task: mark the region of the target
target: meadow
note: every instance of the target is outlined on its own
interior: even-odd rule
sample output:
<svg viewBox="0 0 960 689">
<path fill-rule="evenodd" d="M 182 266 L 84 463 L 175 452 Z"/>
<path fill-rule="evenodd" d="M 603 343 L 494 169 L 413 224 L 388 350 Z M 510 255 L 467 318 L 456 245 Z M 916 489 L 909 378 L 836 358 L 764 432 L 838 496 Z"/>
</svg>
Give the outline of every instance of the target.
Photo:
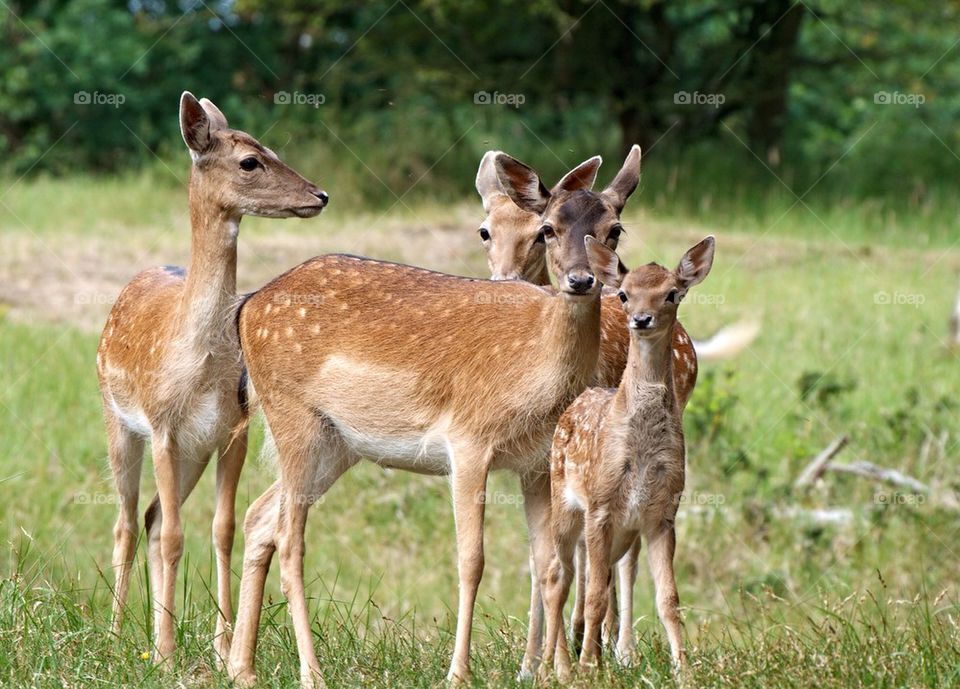
<svg viewBox="0 0 960 689">
<path fill-rule="evenodd" d="M 677 574 L 694 686 L 941 687 L 960 685 L 960 562 L 957 458 L 960 453 L 960 367 L 948 344 L 947 328 L 960 270 L 953 197 L 900 207 L 844 200 L 839 192 L 802 202 L 776 182 L 762 193 L 718 175 L 707 194 L 688 168 L 659 168 L 655 159 L 625 215 L 622 255 L 628 266 L 653 260 L 669 265 L 706 233 L 718 236 L 714 271 L 679 313 L 689 332 L 699 339 L 738 319 L 758 319 L 763 327 L 756 342 L 734 360 L 701 364 L 701 379 L 685 416 L 688 447 L 688 490 L 680 511 Z M 141 543 L 127 622 L 120 636 L 109 633 L 112 527 L 116 515 L 94 367 L 98 330 L 120 287 L 141 267 L 187 262 L 189 231 L 182 160 L 164 168 L 115 178 L 7 179 L 0 201 L 0 526 L 4 543 L 0 584 L 0 686 L 226 686 L 228 682 L 212 663 L 215 576 L 210 538 L 214 472 L 210 470 L 184 508 L 186 542 L 178 600 L 177 670 L 161 675 L 143 656 L 150 647 L 148 586 Z M 361 465 L 342 479 L 310 514 L 306 570 L 317 650 L 329 686 L 435 686 L 442 683 L 452 646 L 457 580 L 452 514 L 446 481 Z M 483 215 L 477 198 L 391 197 L 346 180 L 325 182 L 321 162 L 305 166 L 331 191 L 331 207 L 315 221 L 244 219 L 240 237 L 239 288 L 250 289 L 314 254 L 341 251 L 397 260 L 453 273 L 484 276 L 487 269 L 475 231 Z M 473 649 L 474 685 L 513 686 L 522 653 L 529 589 L 522 497 L 513 476 L 494 475 L 487 512 L 486 561 Z M 579 677 L 577 685 L 614 687 L 671 685 L 669 654 L 655 611 L 649 574 L 641 566 L 635 609 L 640 659 L 634 668 L 618 668 L 610 657 L 598 677 Z M 257 658 L 263 686 L 297 685 L 296 645 L 273 566 Z M 862 459 L 902 471 L 928 487 L 921 493 L 832 471 L 810 489 L 793 484 L 810 459 L 841 434 L 851 438 L 836 464 Z M 258 427 L 241 484 L 238 514 L 273 481 L 270 458 L 259 458 L 263 430 Z M 152 464 L 146 462 L 143 496 L 152 496 Z M 234 566 L 238 582 L 243 540 L 238 530 Z"/>
</svg>

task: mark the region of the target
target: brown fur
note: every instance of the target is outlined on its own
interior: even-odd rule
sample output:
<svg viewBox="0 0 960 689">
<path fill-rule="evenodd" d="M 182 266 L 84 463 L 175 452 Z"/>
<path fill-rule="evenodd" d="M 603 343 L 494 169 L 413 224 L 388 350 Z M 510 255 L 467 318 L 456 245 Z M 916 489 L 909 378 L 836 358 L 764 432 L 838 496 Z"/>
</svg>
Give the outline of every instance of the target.
<svg viewBox="0 0 960 689">
<path fill-rule="evenodd" d="M 154 659 L 168 662 L 174 650 L 173 615 L 176 572 L 182 549 L 180 506 L 192 490 L 213 452 L 218 451 L 217 506 L 213 532 L 218 566 L 218 615 L 215 648 L 218 660 L 229 653 L 231 612 L 230 561 L 234 531 L 234 505 L 236 489 L 246 450 L 246 433 L 233 438 L 232 431 L 242 417 L 237 394 L 242 365 L 234 323 L 236 296 L 237 233 L 242 214 L 282 217 L 316 215 L 327 201 L 325 195 L 245 133 L 228 129 L 226 119 L 213 104 L 184 92 L 180 107 L 182 132 L 193 157 L 189 192 L 192 235 L 190 269 L 156 268 L 141 272 L 123 289 L 107 319 L 97 352 L 97 368 L 107 429 L 111 466 L 122 506 L 115 530 L 114 566 L 116 574 L 113 626 L 119 628 L 128 590 L 130 571 L 136 545 L 139 484 L 145 439 L 151 439 L 158 493 L 147 511 L 148 553 L 155 610 Z M 240 169 L 239 162 L 252 156 L 260 162 L 252 172 Z"/>
<path fill-rule="evenodd" d="M 460 585 L 456 644 L 448 678 L 467 677 L 473 608 L 483 568 L 483 526 L 486 479 L 490 470 L 507 469 L 520 474 L 534 553 L 541 568 L 549 562 L 547 454 L 553 429 L 561 412 L 592 379 L 600 342 L 600 291 L 584 241 L 615 222 L 618 209 L 599 194 L 579 195 L 557 187 L 548 193 L 532 170 L 502 154 L 495 161 L 505 187 L 523 189 L 523 198 L 555 226 L 556 236 L 547 242 L 548 261 L 565 289 L 555 291 L 520 282 L 492 282 L 451 276 L 402 265 L 340 255 L 314 258 L 273 281 L 246 303 L 240 315 L 240 338 L 252 379 L 278 448 L 281 481 L 252 506 L 243 530 L 254 555 L 245 559 L 236 634 L 229 672 L 241 682 L 253 681 L 253 658 L 263 581 L 274 543 L 280 555 L 281 581 L 293 618 L 301 664 L 301 679 L 305 686 L 323 682 L 313 648 L 302 577 L 303 531 L 307 510 L 348 468 L 364 457 L 386 466 L 452 476 Z M 623 174 L 639 176 L 639 152 Z"/>
<path fill-rule="evenodd" d="M 590 570 L 604 573 L 644 535 L 648 540 L 650 564 L 656 586 L 658 612 L 667 631 L 673 657 L 679 665 L 685 660 L 680 633 L 679 604 L 673 570 L 675 542 L 674 519 L 684 486 L 685 460 L 681 414 L 673 388 L 674 353 L 672 346 L 677 306 L 685 291 L 705 278 L 714 259 L 712 236 L 691 249 L 673 273 L 652 263 L 627 274 L 618 293 L 624 300 L 621 308 L 629 324 L 630 344 L 627 366 L 618 389 L 591 388 L 579 396 L 558 421 L 551 453 L 552 528 L 557 556 L 541 580 L 545 600 L 547 625 L 543 669 L 548 674 L 554 655 L 557 673 L 568 676 L 570 668 L 563 627 L 562 610 L 573 575 L 573 555 L 578 542 L 584 533 Z M 587 584 L 584 644 L 581 666 L 600 662 L 600 627 L 608 601 L 606 577 L 591 577 Z"/>
</svg>

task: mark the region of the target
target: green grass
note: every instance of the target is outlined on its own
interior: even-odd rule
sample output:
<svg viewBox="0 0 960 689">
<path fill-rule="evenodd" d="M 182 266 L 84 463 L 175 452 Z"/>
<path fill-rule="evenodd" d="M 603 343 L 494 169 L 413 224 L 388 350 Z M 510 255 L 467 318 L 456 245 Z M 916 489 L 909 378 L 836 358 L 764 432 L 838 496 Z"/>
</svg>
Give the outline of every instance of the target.
<svg viewBox="0 0 960 689">
<path fill-rule="evenodd" d="M 945 232 L 918 243 L 910 219 L 900 216 L 883 231 L 869 231 L 870 209 L 836 206 L 826 211 L 833 233 L 802 208 L 776 228 L 727 222 L 724 215 L 686 205 L 672 212 L 656 199 L 653 174 L 628 217 L 623 256 L 630 266 L 653 259 L 671 263 L 708 231 L 719 235 L 715 270 L 681 308 L 682 321 L 698 339 L 738 318 L 761 317 L 762 335 L 748 351 L 726 364 L 706 364 L 686 417 L 689 458 L 688 501 L 681 509 L 677 569 L 695 686 L 955 686 L 960 680 L 958 584 L 960 515 L 956 510 L 960 367 L 944 342 L 960 258 Z M 0 582 L 0 686 L 200 686 L 227 683 L 210 663 L 214 615 L 212 551 L 213 470 L 185 506 L 186 546 L 178 604 L 179 655 L 176 672 L 161 676 L 140 655 L 151 646 L 142 546 L 127 621 L 119 638 L 109 634 L 111 528 L 115 514 L 93 365 L 97 336 L 87 306 L 78 303 L 51 318 L 45 302 L 75 286 L 42 279 L 33 264 L 132 273 L 144 259 L 135 252 L 164 237 L 156 253 L 180 260 L 185 252 L 184 191 L 146 175 L 125 180 L 27 180 L 16 185 L 0 208 L 0 231 L 25 254 L 0 263 L 3 286 L 34 281 L 9 297 L 0 320 L 0 524 L 6 545 Z M 451 650 L 456 592 L 453 522 L 446 482 L 364 465 L 346 475 L 310 514 L 306 568 L 316 644 L 329 685 L 436 686 L 444 677 Z M 242 231 L 240 281 L 252 286 L 317 251 L 342 248 L 463 273 L 484 274 L 475 232 L 480 206 L 429 204 L 396 209 L 388 216 L 336 207 L 313 223 L 245 221 Z M 523 516 L 515 477 L 496 474 L 486 534 L 487 568 L 481 588 L 473 656 L 477 684 L 511 686 L 522 655 L 528 592 Z M 899 469 L 932 487 L 927 497 L 832 472 L 813 490 L 795 490 L 792 483 L 809 458 L 842 433 L 852 438 L 837 463 L 860 458 Z M 641 661 L 635 669 L 606 668 L 597 679 L 601 686 L 669 685 L 669 661 L 647 574 L 640 572 L 635 605 Z M 298 670 L 291 628 L 273 567 L 258 654 L 259 675 L 266 686 L 296 684 Z M 258 460 L 259 432 L 241 482 L 240 513 L 274 478 L 269 464 Z M 849 509 L 848 522 L 825 525 L 793 510 Z M 152 495 L 152 464 L 146 462 L 142 502 Z M 756 210 L 745 197 L 741 217 L 774 213 Z M 43 295 L 24 306 L 17 299 L 32 290 Z M 242 539 L 238 536 L 235 565 L 238 580 Z"/>
</svg>

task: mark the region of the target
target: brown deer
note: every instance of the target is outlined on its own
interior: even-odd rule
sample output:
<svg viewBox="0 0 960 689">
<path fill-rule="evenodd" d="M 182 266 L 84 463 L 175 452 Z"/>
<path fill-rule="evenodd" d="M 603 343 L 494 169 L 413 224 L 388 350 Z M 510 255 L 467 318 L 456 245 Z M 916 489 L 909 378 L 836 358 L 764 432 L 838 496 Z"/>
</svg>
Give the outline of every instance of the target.
<svg viewBox="0 0 960 689">
<path fill-rule="evenodd" d="M 328 195 L 280 161 L 275 154 L 246 133 L 230 129 L 222 112 L 211 102 L 184 91 L 180 100 L 180 129 L 192 159 L 189 192 L 191 227 L 190 269 L 167 267 L 141 271 L 121 292 L 106 321 L 96 359 L 108 438 L 110 463 L 121 505 L 115 528 L 113 629 L 118 631 L 127 598 L 132 562 L 136 548 L 139 488 L 145 439 L 151 442 L 158 494 L 145 513 L 149 566 L 154 608 L 154 660 L 170 664 L 175 647 L 173 621 L 176 573 L 184 544 L 179 509 L 191 492 L 214 451 L 218 451 L 216 512 L 213 524 L 213 541 L 217 558 L 219 612 L 216 625 L 215 654 L 225 660 L 229 652 L 231 619 L 230 562 L 234 532 L 234 502 L 247 444 L 246 432 L 231 433 L 243 417 L 238 392 L 243 364 L 234 323 L 237 308 L 236 277 L 238 228 L 242 215 L 309 218 L 319 214 L 328 201 Z"/>
<path fill-rule="evenodd" d="M 541 570 L 547 622 L 542 672 L 548 675 L 552 661 L 560 678 L 570 675 L 570 661 L 563 632 L 562 610 L 573 574 L 573 558 L 578 541 L 585 536 L 588 566 L 592 572 L 605 572 L 644 536 L 648 544 L 648 559 L 655 583 L 658 614 L 667 631 L 672 657 L 678 666 L 685 662 L 680 629 L 679 604 L 673 566 L 676 539 L 674 521 L 684 486 L 685 454 L 681 415 L 674 388 L 673 334 L 678 306 L 688 290 L 706 277 L 713 263 L 715 243 L 711 235 L 686 252 L 675 271 L 652 263 L 627 273 L 614 252 L 592 238 L 587 239 L 588 250 L 596 253 L 597 276 L 605 285 L 620 286 L 617 295 L 627 319 L 630 341 L 627 367 L 618 388 L 589 388 L 564 412 L 556 428 L 550 459 L 552 518 L 555 557 L 548 570 Z M 606 577 L 590 576 L 586 597 L 586 623 L 580 665 L 598 664 L 601 652 L 600 627 L 608 600 Z"/>
<path fill-rule="evenodd" d="M 293 619 L 303 685 L 323 683 L 314 651 L 303 583 L 304 526 L 308 509 L 349 468 L 364 457 L 383 466 L 451 477 L 460 581 L 455 647 L 448 678 L 467 678 L 474 603 L 484 566 L 483 533 L 486 481 L 490 470 L 506 469 L 520 474 L 528 526 L 538 568 L 550 561 L 548 453 L 554 426 L 562 410 L 592 381 L 600 344 L 600 289 L 584 244 L 586 236 L 606 241 L 639 180 L 640 150 L 634 146 L 613 182 L 601 193 L 583 190 L 568 176 L 548 191 L 532 169 L 504 154 L 495 163 L 501 182 L 518 205 L 541 215 L 548 260 L 560 287 L 553 291 L 523 282 L 497 282 L 457 277 L 402 265 L 342 255 L 316 257 L 272 281 L 244 304 L 239 317 L 240 338 L 251 381 L 265 413 L 279 455 L 280 481 L 252 504 L 245 521 L 244 569 L 229 674 L 242 683 L 254 681 L 253 660 L 264 582 L 274 547 L 279 551 L 282 587 Z M 313 305 L 299 308 L 291 301 L 306 294 Z"/>
<path fill-rule="evenodd" d="M 538 215 L 522 209 L 510 199 L 497 178 L 494 160 L 500 151 L 488 151 L 481 160 L 475 184 L 487 214 L 478 231 L 486 253 L 492 279 L 519 279 L 545 286 L 551 285 L 546 262 L 545 242 L 540 232 L 541 223 Z M 629 341 L 626 319 L 615 291 L 607 290 L 601 298 L 601 348 L 594 384 L 603 387 L 617 387 L 626 365 Z M 611 581 L 610 600 L 604 631 L 614 644 L 618 658 L 625 663 L 630 662 L 635 646 L 632 623 L 632 599 L 640 545 L 631 548 L 617 567 L 622 599 L 618 607 L 615 587 Z M 680 410 L 684 409 L 695 387 L 698 371 L 698 358 L 694 345 L 682 325 L 678 323 L 674 335 L 673 348 L 675 353 L 674 384 Z M 543 609 L 538 585 L 532 587 L 528 640 L 520 675 L 529 677 L 535 670 L 540 651 Z M 584 627 L 584 600 L 586 568 L 578 564 L 585 561 L 585 551 L 582 543 L 578 549 L 577 584 L 571 622 L 575 648 L 579 647 Z M 592 188 L 602 158 L 596 155 L 578 167 L 574 177 L 586 190 Z M 616 249 L 623 228 L 616 228 L 608 235 L 608 246 Z"/>
</svg>

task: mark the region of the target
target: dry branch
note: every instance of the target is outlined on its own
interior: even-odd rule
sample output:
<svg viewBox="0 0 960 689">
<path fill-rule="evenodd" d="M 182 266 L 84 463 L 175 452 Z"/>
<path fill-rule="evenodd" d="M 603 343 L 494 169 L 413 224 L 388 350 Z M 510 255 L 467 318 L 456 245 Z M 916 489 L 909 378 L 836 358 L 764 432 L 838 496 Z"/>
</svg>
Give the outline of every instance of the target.
<svg viewBox="0 0 960 689">
<path fill-rule="evenodd" d="M 807 466 L 795 482 L 795 487 L 801 487 L 813 484 L 824 474 L 833 458 L 846 446 L 849 441 L 848 436 L 842 435 L 835 440 L 826 448 L 815 457 Z"/>
</svg>

